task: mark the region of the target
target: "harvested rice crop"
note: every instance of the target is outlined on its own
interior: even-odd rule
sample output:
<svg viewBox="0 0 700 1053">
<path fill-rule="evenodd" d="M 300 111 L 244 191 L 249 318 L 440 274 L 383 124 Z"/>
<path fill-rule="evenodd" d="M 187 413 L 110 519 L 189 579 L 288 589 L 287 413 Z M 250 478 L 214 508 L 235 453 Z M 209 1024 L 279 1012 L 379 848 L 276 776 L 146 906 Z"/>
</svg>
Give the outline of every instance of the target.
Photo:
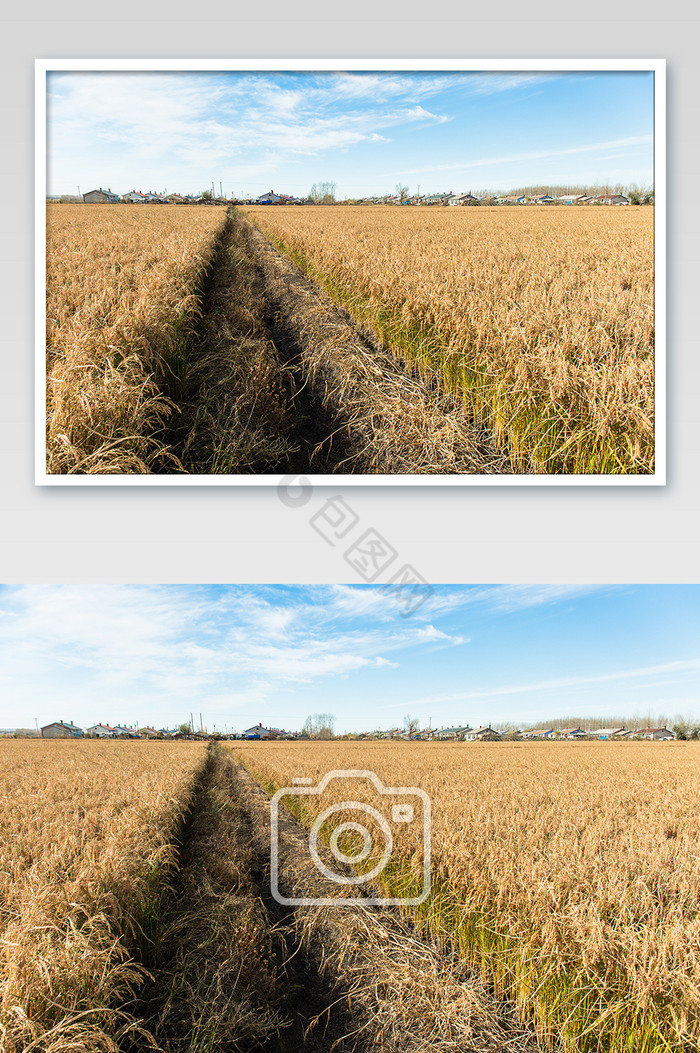
<svg viewBox="0 0 700 1053">
<path fill-rule="evenodd" d="M 187 334 L 200 309 L 200 283 L 211 258 L 217 233 L 224 224 L 225 212 L 222 208 L 192 206 L 51 204 L 47 212 L 47 470 L 51 473 L 144 473 L 169 460 L 157 433 L 172 411 L 168 393 L 177 393 L 185 367 L 184 357 Z"/>
<path fill-rule="evenodd" d="M 246 207 L 247 216 L 394 351 L 449 390 L 464 397 L 478 423 L 489 426 L 517 469 L 540 473 L 649 473 L 654 471 L 654 296 L 653 207 L 525 207 L 431 208 L 366 206 L 306 207 Z"/>
<path fill-rule="evenodd" d="M 204 763 L 205 747 L 199 743 L 34 741 L 7 740 L 0 743 L 0 1047 L 7 1053 L 34 1050 L 50 1053 L 117 1049 L 116 1039 L 132 1022 L 119 1008 L 140 985 L 144 971 L 135 961 L 132 950 L 147 945 L 158 917 L 162 883 L 172 861 L 178 825 L 191 802 L 196 774 Z"/>
<path fill-rule="evenodd" d="M 420 787 L 432 800 L 432 892 L 425 904 L 405 909 L 439 939 L 451 941 L 466 959 L 476 964 L 495 987 L 516 1000 L 524 1017 L 532 1019 L 543 1047 L 612 1053 L 695 1050 L 700 1046 L 700 822 L 695 804 L 700 790 L 700 751 L 694 743 L 324 743 L 250 743 L 234 745 L 250 771 L 269 788 L 291 786 L 291 779 L 308 778 L 315 786 L 328 771 L 370 769 L 388 786 Z M 391 860 L 378 884 L 384 895 L 411 895 L 420 873 L 419 844 L 398 825 Z M 332 800 L 377 803 L 376 790 L 369 782 L 340 781 Z M 304 797 L 307 823 L 330 802 L 327 795 Z M 367 821 L 366 813 L 343 809 L 336 822 Z"/>
</svg>

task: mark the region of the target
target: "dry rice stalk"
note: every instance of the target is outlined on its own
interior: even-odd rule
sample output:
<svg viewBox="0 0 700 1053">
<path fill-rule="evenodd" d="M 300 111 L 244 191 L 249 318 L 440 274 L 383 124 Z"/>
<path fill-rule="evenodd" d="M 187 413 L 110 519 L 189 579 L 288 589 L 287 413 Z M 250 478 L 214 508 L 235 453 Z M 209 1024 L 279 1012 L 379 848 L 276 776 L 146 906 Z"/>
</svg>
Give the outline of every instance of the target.
<svg viewBox="0 0 700 1053">
<path fill-rule="evenodd" d="M 179 365 L 190 327 L 199 310 L 198 287 L 211 256 L 215 235 L 225 219 L 221 209 L 188 207 L 52 204 L 47 210 L 47 470 L 51 473 L 144 473 L 163 465 L 173 467 L 159 435 L 174 406 L 166 396 L 170 384 L 177 386 Z"/>
<path fill-rule="evenodd" d="M 289 787 L 292 778 L 309 777 L 314 785 L 332 769 L 371 769 L 386 786 L 419 786 L 432 801 L 432 892 L 427 904 L 406 913 L 438 938 L 452 942 L 467 961 L 478 963 L 488 981 L 517 1001 L 523 1014 L 533 1019 L 545 1046 L 561 1035 L 568 1051 L 693 1050 L 700 1046 L 700 818 L 691 804 L 700 794 L 699 747 L 694 743 L 395 743 L 366 742 L 248 743 L 234 746 L 248 767 L 269 784 Z M 414 840 L 402 828 L 396 829 L 393 854 L 399 865 L 381 888 L 387 895 L 421 870 Z M 377 804 L 374 788 L 355 780 L 337 785 L 338 798 Z M 310 795 L 305 801 L 313 816 L 329 801 Z"/>
<path fill-rule="evenodd" d="M 652 208 L 400 208 L 370 206 L 302 207 L 246 207 L 246 214 L 331 291 L 332 295 L 398 355 L 404 355 L 431 380 L 438 375 L 442 388 L 466 400 L 476 418 L 507 448 L 514 469 L 542 472 L 651 472 L 654 464 L 654 293 Z"/>
<path fill-rule="evenodd" d="M 147 943 L 156 916 L 162 883 L 173 860 L 173 842 L 179 822 L 190 803 L 195 774 L 205 758 L 202 745 L 186 743 L 9 741 L 0 749 L 0 1048 L 6 1053 L 38 1049 L 45 1053 L 85 1050 L 117 1051 L 117 1038 L 135 1026 L 130 1017 L 118 1008 L 142 982 L 144 973 L 130 952 Z"/>
<path fill-rule="evenodd" d="M 296 266 L 274 249 L 255 229 L 249 231 L 251 250 L 259 261 L 264 279 L 264 295 L 277 315 L 277 324 L 290 334 L 298 353 L 296 363 L 301 376 L 300 386 L 309 383 L 318 399 L 347 434 L 351 454 L 334 466 L 333 471 L 391 474 L 428 474 L 495 473 L 512 471 L 504 454 L 500 453 L 483 428 L 476 428 L 461 402 L 446 395 L 431 378 L 406 371 L 390 354 L 367 342 L 352 323 L 314 283 L 302 277 Z"/>
<path fill-rule="evenodd" d="M 487 987 L 457 956 L 418 937 L 413 927 L 390 909 L 359 906 L 312 906 L 296 907 L 291 924 L 297 940 L 335 987 L 337 1001 L 347 1001 L 355 1023 L 354 1029 L 337 1040 L 338 1049 L 352 1049 L 355 1036 L 362 1035 L 369 1046 L 391 1053 L 496 1053 L 533 1053 L 538 1048 L 532 1035 L 520 1026 L 513 1008 L 498 1003 Z M 308 860 L 308 833 L 287 817 L 280 825 L 280 863 L 284 894 L 293 897 L 353 895 L 357 892 L 321 879 Z M 255 820 L 257 842 L 267 850 L 269 845 L 269 801 L 246 772 L 240 772 L 239 788 Z M 322 1024 L 326 1013 L 309 1022 L 309 1031 Z"/>
</svg>

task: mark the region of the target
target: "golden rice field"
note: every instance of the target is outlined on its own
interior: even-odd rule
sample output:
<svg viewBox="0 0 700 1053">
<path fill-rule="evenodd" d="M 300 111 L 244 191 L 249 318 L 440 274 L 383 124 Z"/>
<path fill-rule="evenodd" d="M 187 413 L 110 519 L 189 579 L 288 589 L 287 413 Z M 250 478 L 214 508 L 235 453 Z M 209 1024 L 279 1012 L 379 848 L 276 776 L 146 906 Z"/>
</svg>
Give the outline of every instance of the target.
<svg viewBox="0 0 700 1053">
<path fill-rule="evenodd" d="M 224 209 L 192 206 L 48 204 L 47 211 L 47 471 L 51 473 L 142 473 L 152 471 L 163 451 L 156 434 L 171 410 L 163 391 L 176 390 L 181 377 L 185 341 L 190 324 L 199 311 L 198 285 L 210 260 L 217 231 L 224 225 Z"/>
<path fill-rule="evenodd" d="M 433 886 L 430 898 L 422 906 L 409 908 L 437 937 L 454 943 L 500 991 L 516 999 L 524 1018 L 532 1019 L 544 1048 L 622 1053 L 700 1049 L 700 817 L 696 804 L 700 794 L 700 749 L 692 743 L 495 743 L 249 743 L 231 745 L 252 773 L 269 788 L 289 786 L 293 778 L 310 777 L 314 784 L 333 769 L 372 769 L 387 786 L 418 786 L 431 797 Z M 393 856 L 380 886 L 384 895 L 406 895 L 416 890 L 421 861 L 418 839 L 397 827 Z M 333 799 L 378 803 L 372 786 L 347 780 Z M 329 799 L 310 796 L 298 816 L 308 823 Z M 363 821 L 365 813 L 341 813 Z"/>
<path fill-rule="evenodd" d="M 129 1026 L 129 1018 L 117 1008 L 139 984 L 143 971 L 130 956 L 135 946 L 148 939 L 150 922 L 156 913 L 162 875 L 173 856 L 173 838 L 192 797 L 195 775 L 204 763 L 205 747 L 197 743 L 3 740 L 0 744 L 0 1048 L 6 1053 L 35 1050 L 45 1053 L 117 1049 L 116 1040 Z"/>
<path fill-rule="evenodd" d="M 477 421 L 492 429 L 517 469 L 539 473 L 650 473 L 654 471 L 654 294 L 653 207 L 559 207 L 399 208 L 387 206 L 285 207 L 246 207 L 250 219 L 392 349 L 465 400 Z"/>
</svg>

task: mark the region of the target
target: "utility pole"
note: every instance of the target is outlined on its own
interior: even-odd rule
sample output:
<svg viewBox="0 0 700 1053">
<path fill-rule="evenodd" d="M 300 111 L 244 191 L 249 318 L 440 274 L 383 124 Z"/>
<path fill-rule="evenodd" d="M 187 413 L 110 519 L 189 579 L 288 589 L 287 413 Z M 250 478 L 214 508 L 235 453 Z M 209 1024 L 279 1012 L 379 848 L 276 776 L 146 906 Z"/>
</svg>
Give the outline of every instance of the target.
<svg viewBox="0 0 700 1053">
<path fill-rule="evenodd" d="M 202 714 L 200 711 L 200 731 L 203 731 Z"/>
<path fill-rule="evenodd" d="M 193 715 L 191 712 L 190 719 L 190 728 L 192 735 L 194 732 Z"/>
<path fill-rule="evenodd" d="M 223 199 L 223 194 L 222 183 L 220 180 L 220 198 Z"/>
<path fill-rule="evenodd" d="M 77 188 L 78 190 L 78 195 L 79 197 L 82 196 L 80 191 L 80 187 L 79 184 Z"/>
</svg>

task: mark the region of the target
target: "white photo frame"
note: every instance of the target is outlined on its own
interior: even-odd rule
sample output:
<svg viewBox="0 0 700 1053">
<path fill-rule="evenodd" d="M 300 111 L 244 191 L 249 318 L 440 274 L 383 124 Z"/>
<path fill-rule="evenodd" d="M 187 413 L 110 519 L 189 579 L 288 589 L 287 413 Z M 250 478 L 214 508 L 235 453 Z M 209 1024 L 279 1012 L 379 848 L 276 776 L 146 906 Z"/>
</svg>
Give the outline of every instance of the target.
<svg viewBox="0 0 700 1053">
<path fill-rule="evenodd" d="M 654 180 L 655 200 L 654 223 L 655 270 L 655 472 L 642 475 L 567 474 L 439 475 L 322 474 L 303 476 L 304 482 L 318 486 L 582 486 L 658 486 L 666 484 L 666 63 L 664 59 L 395 59 L 145 59 L 128 58 L 122 59 L 37 59 L 35 67 L 35 484 L 53 486 L 277 486 L 290 478 L 280 474 L 201 475 L 187 474 L 158 475 L 116 474 L 57 475 L 46 472 L 45 398 L 46 386 L 46 245 L 47 135 L 46 80 L 49 73 L 57 71 L 149 71 L 254 72 L 267 71 L 364 72 L 399 71 L 514 72 L 637 71 L 654 73 Z"/>
</svg>

